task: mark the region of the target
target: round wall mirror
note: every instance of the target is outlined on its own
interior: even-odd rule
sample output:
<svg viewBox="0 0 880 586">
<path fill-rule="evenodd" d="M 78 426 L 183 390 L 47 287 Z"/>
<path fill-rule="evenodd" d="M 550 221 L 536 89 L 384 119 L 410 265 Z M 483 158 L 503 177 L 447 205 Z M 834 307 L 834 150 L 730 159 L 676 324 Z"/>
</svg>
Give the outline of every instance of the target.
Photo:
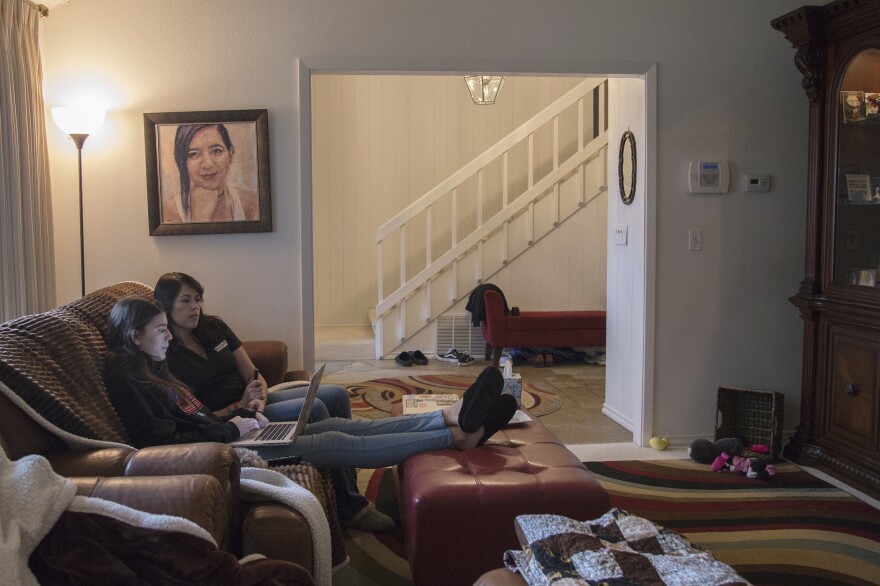
<svg viewBox="0 0 880 586">
<path fill-rule="evenodd" d="M 631 131 L 627 130 L 623 135 L 620 143 L 619 152 L 619 162 L 618 167 L 620 196 L 623 203 L 627 205 L 631 204 L 634 198 L 636 185 L 637 159 L 635 137 Z"/>
</svg>

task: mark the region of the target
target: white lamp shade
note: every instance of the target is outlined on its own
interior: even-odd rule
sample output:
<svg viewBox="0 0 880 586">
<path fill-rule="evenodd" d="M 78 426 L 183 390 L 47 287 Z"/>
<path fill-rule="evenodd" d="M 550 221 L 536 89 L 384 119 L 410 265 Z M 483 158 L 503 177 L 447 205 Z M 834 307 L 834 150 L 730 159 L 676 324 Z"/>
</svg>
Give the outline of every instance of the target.
<svg viewBox="0 0 880 586">
<path fill-rule="evenodd" d="M 494 104 L 495 100 L 504 80 L 503 76 L 475 75 L 477 76 L 465 76 L 465 80 L 474 103 L 480 105 Z"/>
<path fill-rule="evenodd" d="M 52 109 L 52 115 L 55 122 L 63 131 L 69 135 L 76 134 L 85 134 L 89 135 L 95 132 L 103 123 L 105 116 L 105 112 L 102 108 L 77 106 L 79 107 L 57 107 Z"/>
</svg>

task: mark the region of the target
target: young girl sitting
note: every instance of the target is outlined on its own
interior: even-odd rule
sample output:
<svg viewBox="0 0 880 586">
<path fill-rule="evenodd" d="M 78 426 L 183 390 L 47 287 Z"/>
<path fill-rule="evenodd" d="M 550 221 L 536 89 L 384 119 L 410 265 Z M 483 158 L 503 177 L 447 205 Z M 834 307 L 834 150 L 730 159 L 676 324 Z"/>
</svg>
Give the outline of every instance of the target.
<svg viewBox="0 0 880 586">
<path fill-rule="evenodd" d="M 228 442 L 251 430 L 264 426 L 268 421 L 259 412 L 242 412 L 224 422 L 202 405 L 185 386 L 171 376 L 165 363 L 165 357 L 171 337 L 164 309 L 155 299 L 133 296 L 120 300 L 111 311 L 109 321 L 109 342 L 113 354 L 108 362 L 107 383 L 111 400 L 135 447 L 208 441 Z M 297 456 L 320 468 L 347 466 L 377 468 L 395 465 L 418 452 L 453 447 L 463 450 L 479 446 L 508 422 L 515 412 L 515 401 L 502 398 L 503 377 L 495 367 L 488 367 L 466 393 L 463 400 L 441 410 L 429 413 L 375 420 L 355 420 L 331 418 L 309 424 L 294 445 L 257 448 L 258 453 L 266 460 Z"/>
</svg>

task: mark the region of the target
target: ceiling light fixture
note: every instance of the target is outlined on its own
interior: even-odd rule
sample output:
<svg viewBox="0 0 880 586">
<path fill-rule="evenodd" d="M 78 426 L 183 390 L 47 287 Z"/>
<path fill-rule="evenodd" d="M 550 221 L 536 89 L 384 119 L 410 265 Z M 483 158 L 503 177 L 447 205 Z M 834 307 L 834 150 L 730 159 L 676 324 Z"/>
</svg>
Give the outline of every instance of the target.
<svg viewBox="0 0 880 586">
<path fill-rule="evenodd" d="M 473 102 L 478 105 L 487 105 L 494 104 L 498 93 L 504 81 L 504 76 L 475 75 L 473 76 L 465 76 L 464 78 L 468 87 Z"/>
</svg>

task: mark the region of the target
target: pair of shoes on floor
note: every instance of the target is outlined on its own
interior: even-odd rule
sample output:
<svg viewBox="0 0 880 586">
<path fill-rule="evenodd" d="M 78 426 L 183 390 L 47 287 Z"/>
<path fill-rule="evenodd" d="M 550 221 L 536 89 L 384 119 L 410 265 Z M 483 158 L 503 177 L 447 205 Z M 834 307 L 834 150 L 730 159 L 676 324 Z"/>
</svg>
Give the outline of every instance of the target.
<svg viewBox="0 0 880 586">
<path fill-rule="evenodd" d="M 555 362 L 583 362 L 586 358 L 587 354 L 584 352 L 577 351 L 569 347 L 562 347 L 552 349 L 552 355 Z"/>
<path fill-rule="evenodd" d="M 483 427 L 484 433 L 477 445 L 482 445 L 493 435 L 507 424 L 515 414 L 517 407 L 516 399 L 511 395 L 502 395 L 504 380 L 499 370 L 492 365 L 484 369 L 473 384 L 465 392 L 458 418 L 459 428 L 468 433 L 472 433 Z"/>
<path fill-rule="evenodd" d="M 453 348 L 449 348 L 446 353 L 437 356 L 437 360 L 447 362 L 456 363 L 460 366 L 467 366 L 473 364 L 476 360 L 467 352 L 459 352 Z"/>
<path fill-rule="evenodd" d="M 532 355 L 529 360 L 530 364 L 536 367 L 550 367 L 554 366 L 554 358 L 552 352 L 547 351 L 542 353 L 538 352 Z"/>
<path fill-rule="evenodd" d="M 395 357 L 395 362 L 401 366 L 408 367 L 415 365 L 428 365 L 428 358 L 419 350 L 407 351 L 402 352 Z"/>
<path fill-rule="evenodd" d="M 345 520 L 340 520 L 340 525 L 357 530 L 371 532 L 392 532 L 395 528 L 395 524 L 392 518 L 379 511 L 372 502 L 370 502 L 354 515 L 351 519 Z"/>
</svg>

